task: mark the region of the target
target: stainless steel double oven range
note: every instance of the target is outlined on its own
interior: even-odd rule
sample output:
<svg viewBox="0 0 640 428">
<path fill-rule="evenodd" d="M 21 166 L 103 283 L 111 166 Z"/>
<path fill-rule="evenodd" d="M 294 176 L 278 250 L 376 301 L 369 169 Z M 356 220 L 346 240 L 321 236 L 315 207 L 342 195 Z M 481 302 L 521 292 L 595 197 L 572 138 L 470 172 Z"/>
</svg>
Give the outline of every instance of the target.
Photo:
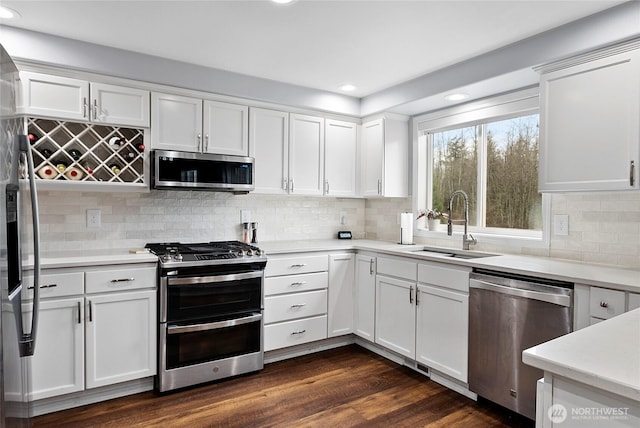
<svg viewBox="0 0 640 428">
<path fill-rule="evenodd" d="M 266 257 L 259 248 L 236 241 L 218 242 L 189 244 L 171 243 L 147 244 L 147 248 L 159 257 L 159 306 L 158 374 L 154 385 L 159 393 L 263 369 L 263 288 Z"/>
</svg>

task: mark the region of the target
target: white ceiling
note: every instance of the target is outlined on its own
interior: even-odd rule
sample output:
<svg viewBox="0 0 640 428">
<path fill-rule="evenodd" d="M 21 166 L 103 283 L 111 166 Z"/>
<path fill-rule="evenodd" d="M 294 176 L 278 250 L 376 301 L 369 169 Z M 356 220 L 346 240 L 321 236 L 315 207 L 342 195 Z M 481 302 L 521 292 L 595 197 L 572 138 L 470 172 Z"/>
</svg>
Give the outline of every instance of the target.
<svg viewBox="0 0 640 428">
<path fill-rule="evenodd" d="M 2 0 L 2 5 L 16 9 L 22 18 L 3 24 L 65 37 L 312 88 L 340 93 L 339 85 L 347 82 L 358 86 L 350 95 L 363 97 L 453 64 L 493 50 L 624 2 L 615 0 L 457 1 L 416 0 L 370 1 L 298 0 L 288 5 L 277 5 L 268 0 L 252 1 L 156 1 L 152 0 L 122 1 Z"/>
</svg>

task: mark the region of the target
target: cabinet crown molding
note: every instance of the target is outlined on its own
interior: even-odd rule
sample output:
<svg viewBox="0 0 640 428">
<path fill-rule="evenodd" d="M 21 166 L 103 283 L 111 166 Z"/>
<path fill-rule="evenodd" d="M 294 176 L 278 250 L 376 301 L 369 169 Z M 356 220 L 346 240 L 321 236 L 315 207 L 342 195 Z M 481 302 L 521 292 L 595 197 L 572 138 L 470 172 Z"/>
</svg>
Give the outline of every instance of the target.
<svg viewBox="0 0 640 428">
<path fill-rule="evenodd" d="M 635 50 L 640 49 L 640 38 L 636 38 L 624 42 L 615 44 L 560 60 L 547 63 L 534 67 L 533 70 L 542 74 L 549 73 L 579 65 L 618 54 Z"/>
</svg>

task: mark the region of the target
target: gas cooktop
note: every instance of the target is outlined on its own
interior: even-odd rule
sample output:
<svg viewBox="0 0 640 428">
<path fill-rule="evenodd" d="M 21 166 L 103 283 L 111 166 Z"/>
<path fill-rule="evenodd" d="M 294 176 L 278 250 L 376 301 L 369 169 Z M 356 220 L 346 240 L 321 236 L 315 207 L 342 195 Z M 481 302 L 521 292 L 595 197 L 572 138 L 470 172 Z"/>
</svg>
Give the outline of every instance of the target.
<svg viewBox="0 0 640 428">
<path fill-rule="evenodd" d="M 204 265 L 212 263 L 218 264 L 227 262 L 232 263 L 267 260 L 263 250 L 256 246 L 236 241 L 218 241 L 220 242 L 196 243 L 180 243 L 176 242 L 166 243 L 149 243 L 144 246 L 152 253 L 158 256 L 162 265 L 187 263 L 190 265 Z"/>
</svg>

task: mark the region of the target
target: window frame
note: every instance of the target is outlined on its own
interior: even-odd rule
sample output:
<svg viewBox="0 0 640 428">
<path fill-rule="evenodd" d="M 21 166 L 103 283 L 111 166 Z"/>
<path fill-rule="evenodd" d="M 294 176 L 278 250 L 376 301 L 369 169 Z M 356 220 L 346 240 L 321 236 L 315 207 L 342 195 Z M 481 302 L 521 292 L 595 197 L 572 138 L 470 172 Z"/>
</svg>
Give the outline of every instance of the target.
<svg viewBox="0 0 640 428">
<path fill-rule="evenodd" d="M 428 143 L 429 135 L 438 132 L 534 114 L 539 114 L 539 89 L 535 87 L 503 94 L 429 113 L 412 118 L 413 154 L 413 209 L 415 213 L 432 207 L 432 193 L 428 188 L 431 184 L 431 178 L 433 170 L 433 145 Z M 550 195 L 542 193 L 542 231 L 528 231 L 521 229 L 509 229 L 473 226 L 469 226 L 469 230 L 481 243 L 500 244 L 510 246 L 548 247 L 550 240 L 550 224 L 551 210 Z M 463 229 L 462 225 L 454 225 L 454 236 L 448 236 L 444 227 L 437 231 L 426 230 L 426 222 L 424 218 L 417 221 L 414 229 L 417 236 L 458 241 Z M 480 150 L 478 179 L 484 179 L 487 173 L 484 143 Z M 478 213 L 481 209 L 486 202 L 486 180 L 482 180 L 478 186 Z"/>
</svg>

